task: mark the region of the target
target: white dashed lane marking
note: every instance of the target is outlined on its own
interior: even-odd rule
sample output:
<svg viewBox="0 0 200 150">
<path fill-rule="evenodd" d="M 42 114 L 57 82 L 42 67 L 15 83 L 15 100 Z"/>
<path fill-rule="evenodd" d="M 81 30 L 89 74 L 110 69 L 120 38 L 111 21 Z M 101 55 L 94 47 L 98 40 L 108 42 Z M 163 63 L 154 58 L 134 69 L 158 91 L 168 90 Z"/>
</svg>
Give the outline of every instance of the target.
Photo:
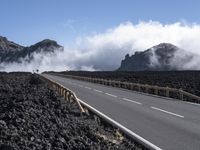
<svg viewBox="0 0 200 150">
<path fill-rule="evenodd" d="M 176 116 L 182 118 L 184 118 L 184 116 L 171 112 L 158 108 L 154 107 L 151 107 L 152 109 L 160 111 L 168 114 Z M 122 100 L 133 103 L 140 105 L 142 105 L 142 103 L 136 101 L 126 98 L 121 98 Z M 105 93 L 107 95 L 112 97 L 117 98 L 118 96 L 108 93 Z M 102 91 L 95 89 L 92 90 L 99 93 L 103 93 Z M 84 86 L 84 88 L 91 90 L 93 88 L 86 86 Z M 69 81 L 69 84 L 78 85 L 76 83 L 71 83 L 73 82 L 70 83 Z M 78 84 L 79 87 L 83 87 L 83 86 L 84 85 Z M 199 104 L 195 104 L 193 105 L 198 105 L 199 107 Z M 191 103 L 189 104 L 194 104 L 192 103 Z"/>
<path fill-rule="evenodd" d="M 189 102 L 185 102 L 192 105 L 200 106 L 200 104 L 196 103 Z"/>
<path fill-rule="evenodd" d="M 91 90 L 91 88 L 86 86 L 85 88 Z"/>
<path fill-rule="evenodd" d="M 96 89 L 92 89 L 96 92 L 102 93 L 102 91 Z"/>
<path fill-rule="evenodd" d="M 117 98 L 117 96 L 109 93 L 105 93 L 106 95 Z"/>
<path fill-rule="evenodd" d="M 184 116 L 174 113 L 158 108 L 154 107 L 151 107 L 151 108 L 162 112 L 176 116 L 182 118 L 184 118 Z"/>
<path fill-rule="evenodd" d="M 136 101 L 130 100 L 132 99 L 122 98 L 125 102 L 126 101 L 137 104 L 141 105 L 142 103 Z"/>
</svg>

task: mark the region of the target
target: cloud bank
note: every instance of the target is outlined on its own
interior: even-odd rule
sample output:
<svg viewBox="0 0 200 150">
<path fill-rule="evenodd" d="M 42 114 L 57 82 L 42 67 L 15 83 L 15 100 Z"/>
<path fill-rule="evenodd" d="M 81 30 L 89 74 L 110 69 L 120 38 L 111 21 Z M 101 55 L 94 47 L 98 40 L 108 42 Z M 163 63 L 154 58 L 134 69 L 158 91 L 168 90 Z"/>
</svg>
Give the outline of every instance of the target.
<svg viewBox="0 0 200 150">
<path fill-rule="evenodd" d="M 91 70 L 89 71 L 98 70 L 113 70 L 117 69 L 120 65 L 121 61 L 127 53 L 132 54 L 136 51 L 142 51 L 163 42 L 173 44 L 188 52 L 194 53 L 196 55 L 190 64 L 184 65 L 187 67 L 181 66 L 179 67 L 185 69 L 191 68 L 196 69 L 200 69 L 199 63 L 200 57 L 197 55 L 200 55 L 200 24 L 190 24 L 179 22 L 174 23 L 170 24 L 163 24 L 159 22 L 153 21 L 149 21 L 147 22 L 141 22 L 137 24 L 134 24 L 130 22 L 123 23 L 118 26 L 109 29 L 102 33 L 98 33 L 84 37 L 80 37 L 76 39 L 75 46 L 77 48 L 65 48 L 64 52 L 59 52 L 53 55 L 52 54 L 48 55 L 36 54 L 34 56 L 34 60 L 30 63 L 25 62 L 21 64 L 3 64 L 7 71 L 11 71 L 15 70 L 20 71 L 31 71 L 37 69 L 41 71 L 52 70 Z M 181 55 L 175 57 L 182 57 Z"/>
</svg>

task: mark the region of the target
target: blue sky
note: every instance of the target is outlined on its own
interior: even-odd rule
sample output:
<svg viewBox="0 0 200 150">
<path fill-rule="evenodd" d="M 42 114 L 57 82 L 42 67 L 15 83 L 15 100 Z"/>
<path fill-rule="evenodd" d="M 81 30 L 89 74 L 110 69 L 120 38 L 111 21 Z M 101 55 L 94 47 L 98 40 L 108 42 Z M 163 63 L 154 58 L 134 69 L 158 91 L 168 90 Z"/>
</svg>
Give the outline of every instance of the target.
<svg viewBox="0 0 200 150">
<path fill-rule="evenodd" d="M 199 23 L 200 5 L 200 0 L 0 0 L 0 9 L 1 11 L 0 16 L 1 20 L 0 25 L 0 35 L 5 36 L 14 41 L 23 45 L 30 45 L 46 38 L 54 39 L 63 45 L 73 45 L 75 38 L 81 36 L 89 35 L 98 32 L 103 32 L 108 29 L 117 26 L 121 23 L 129 21 L 136 25 L 140 21 L 147 21 L 151 20 L 158 21 L 165 24 L 168 23 L 172 23 L 183 20 L 189 23 Z"/>
</svg>

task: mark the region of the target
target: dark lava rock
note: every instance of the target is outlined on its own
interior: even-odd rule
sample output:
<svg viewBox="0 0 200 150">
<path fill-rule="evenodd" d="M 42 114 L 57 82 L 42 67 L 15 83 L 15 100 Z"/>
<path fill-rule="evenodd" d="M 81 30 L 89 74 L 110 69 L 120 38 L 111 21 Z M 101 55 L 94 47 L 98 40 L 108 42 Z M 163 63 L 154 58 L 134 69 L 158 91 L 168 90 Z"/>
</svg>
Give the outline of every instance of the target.
<svg viewBox="0 0 200 150">
<path fill-rule="evenodd" d="M 122 140 L 118 140 L 113 128 L 100 125 L 90 116 L 81 114 L 77 106 L 64 100 L 63 98 L 59 97 L 55 91 L 39 76 L 28 73 L 1 73 L 0 76 L 0 144 L 0 150 L 60 150 L 67 149 L 72 150 L 79 149 L 83 150 L 92 149 L 136 149 L 136 143 L 124 137 Z M 113 139 L 119 142 L 113 142 Z"/>
</svg>

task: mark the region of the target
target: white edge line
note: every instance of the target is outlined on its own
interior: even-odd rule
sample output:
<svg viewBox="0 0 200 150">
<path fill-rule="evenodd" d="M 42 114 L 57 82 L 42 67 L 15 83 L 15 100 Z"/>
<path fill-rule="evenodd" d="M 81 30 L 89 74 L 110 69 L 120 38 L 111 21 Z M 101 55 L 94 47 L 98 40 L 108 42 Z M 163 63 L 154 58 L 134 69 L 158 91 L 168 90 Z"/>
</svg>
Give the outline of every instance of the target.
<svg viewBox="0 0 200 150">
<path fill-rule="evenodd" d="M 150 108 L 163 112 L 176 116 L 182 118 L 184 118 L 184 116 L 170 112 L 159 108 L 153 107 Z"/>
<path fill-rule="evenodd" d="M 86 86 L 85 88 L 88 89 L 92 90 L 91 89 L 91 88 Z"/>
<path fill-rule="evenodd" d="M 196 103 L 189 102 L 185 102 L 192 105 L 200 106 L 200 104 Z"/>
<path fill-rule="evenodd" d="M 116 98 L 118 96 L 108 93 L 104 93 L 107 95 L 112 96 L 110 97 L 115 97 Z"/>
<path fill-rule="evenodd" d="M 102 91 L 96 89 L 92 89 L 97 92 L 102 93 Z"/>
<path fill-rule="evenodd" d="M 121 98 L 125 101 L 132 102 L 133 103 L 141 105 L 142 103 L 132 100 L 125 98 Z"/>
<path fill-rule="evenodd" d="M 132 131 L 119 123 L 116 121 L 112 119 L 106 115 L 96 109 L 88 104 L 84 102 L 78 98 L 78 99 L 80 102 L 82 104 L 93 111 L 94 112 L 101 116 L 101 117 L 105 119 L 111 123 L 115 125 L 131 136 L 134 138 L 136 139 L 134 140 L 138 140 L 143 143 L 140 144 L 146 144 L 144 145 L 149 147 L 147 148 L 158 150 L 162 150 L 162 149 L 150 142 L 145 139 Z"/>
</svg>

